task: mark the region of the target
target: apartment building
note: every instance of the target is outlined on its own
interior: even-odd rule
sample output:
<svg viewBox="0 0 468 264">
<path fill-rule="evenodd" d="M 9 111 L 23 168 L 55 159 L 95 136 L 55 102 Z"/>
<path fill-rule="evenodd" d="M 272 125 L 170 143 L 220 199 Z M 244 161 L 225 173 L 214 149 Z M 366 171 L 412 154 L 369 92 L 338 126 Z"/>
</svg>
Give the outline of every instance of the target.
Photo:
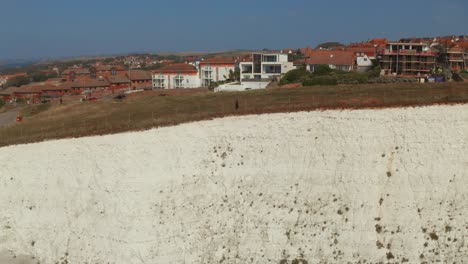
<svg viewBox="0 0 468 264">
<path fill-rule="evenodd" d="M 430 73 L 435 66 L 438 53 L 432 51 L 428 44 L 422 43 L 388 43 L 381 54 L 380 64 L 381 68 L 386 75 L 425 75 Z"/>
<path fill-rule="evenodd" d="M 449 48 L 447 48 L 442 57 L 443 57 L 445 64 L 451 69 L 455 71 L 460 71 L 467 70 L 468 54 L 463 48 L 458 45 L 456 45 Z"/>
<path fill-rule="evenodd" d="M 268 83 L 275 77 L 280 76 L 291 70 L 295 68 L 292 62 L 288 62 L 288 54 L 280 53 L 254 53 L 248 61 L 244 61 L 240 63 L 241 83 L 248 82 L 254 82 L 266 84 L 265 85 L 264 89 Z"/>
<path fill-rule="evenodd" d="M 236 63 L 235 59 L 231 58 L 212 58 L 204 60 L 199 62 L 199 73 L 202 87 L 209 87 L 211 83 L 215 82 L 224 81 L 228 79 L 231 71 L 234 72 L 236 67 Z"/>
<path fill-rule="evenodd" d="M 153 89 L 169 89 L 192 88 L 199 88 L 201 85 L 199 76 L 198 71 L 193 65 L 187 64 L 173 64 L 154 71 L 152 75 L 153 85 Z"/>
</svg>

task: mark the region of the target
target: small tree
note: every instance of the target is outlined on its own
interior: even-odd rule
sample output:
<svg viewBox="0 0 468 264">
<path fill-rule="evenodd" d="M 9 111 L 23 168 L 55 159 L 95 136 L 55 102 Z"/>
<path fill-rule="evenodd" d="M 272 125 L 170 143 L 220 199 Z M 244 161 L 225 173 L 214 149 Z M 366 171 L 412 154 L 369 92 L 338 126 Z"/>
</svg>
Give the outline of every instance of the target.
<svg viewBox="0 0 468 264">
<path fill-rule="evenodd" d="M 1 98 L 0 99 L 0 108 L 1 108 L 5 105 L 5 101 Z"/>
<path fill-rule="evenodd" d="M 235 71 L 230 70 L 229 73 L 229 79 L 232 81 L 240 81 L 240 69 L 238 68 L 236 68 Z"/>
</svg>

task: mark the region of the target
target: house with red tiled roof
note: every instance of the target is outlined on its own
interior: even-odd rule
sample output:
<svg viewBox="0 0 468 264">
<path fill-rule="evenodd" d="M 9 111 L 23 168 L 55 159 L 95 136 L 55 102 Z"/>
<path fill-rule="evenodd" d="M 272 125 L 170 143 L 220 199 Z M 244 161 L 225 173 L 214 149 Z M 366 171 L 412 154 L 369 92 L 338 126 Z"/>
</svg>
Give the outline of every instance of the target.
<svg viewBox="0 0 468 264">
<path fill-rule="evenodd" d="M 114 90 L 122 89 L 126 89 L 130 87 L 130 80 L 124 75 L 111 75 L 106 78 L 109 84 L 111 89 Z"/>
<path fill-rule="evenodd" d="M 310 57 L 306 59 L 306 67 L 309 71 L 314 72 L 319 65 L 326 65 L 333 69 L 349 72 L 355 70 L 355 57 L 353 51 L 335 50 L 319 50 L 313 52 Z"/>
<path fill-rule="evenodd" d="M 56 97 L 60 97 L 65 95 L 71 93 L 72 89 L 71 86 L 71 82 L 64 82 L 57 85 L 49 86 L 49 85 L 42 88 L 43 95 L 45 96 Z"/>
<path fill-rule="evenodd" d="M 220 81 L 224 81 L 228 79 L 231 71 L 234 72 L 237 64 L 236 59 L 231 57 L 219 57 L 215 58 L 211 58 L 204 60 L 199 61 L 199 66 L 200 70 L 199 73 L 201 81 L 201 85 L 204 87 L 209 87 L 211 83 Z"/>
<path fill-rule="evenodd" d="M 152 89 L 152 73 L 148 71 L 140 70 L 129 70 L 126 75 L 127 77 L 130 81 L 132 89 Z"/>
<path fill-rule="evenodd" d="M 90 70 L 91 78 L 97 78 L 102 77 L 115 76 L 119 75 L 122 76 L 126 75 L 126 73 L 127 69 L 125 67 L 118 65 L 97 65 L 99 66 L 91 67 Z"/>
<path fill-rule="evenodd" d="M 98 90 L 98 89 L 102 90 L 106 90 L 110 88 L 110 86 L 108 82 L 103 78 L 100 78 L 96 79 L 89 79 L 77 80 L 71 83 L 71 85 L 72 93 L 77 94 L 81 94 L 83 91 L 88 90 L 92 91 L 93 90 Z"/>
<path fill-rule="evenodd" d="M 91 73 L 89 69 L 85 68 L 71 68 L 64 70 L 61 74 L 62 78 L 72 82 L 77 80 L 81 80 L 90 79 L 91 77 Z"/>
<path fill-rule="evenodd" d="M 10 87 L 6 89 L 0 89 L 0 98 L 1 98 L 5 101 L 9 101 L 14 98 L 14 92 L 20 88 L 18 87 Z"/>
<path fill-rule="evenodd" d="M 197 88 L 201 86 L 198 70 L 193 65 L 180 63 L 181 64 L 174 64 L 166 66 L 160 69 L 154 70 L 152 75 L 153 85 L 153 89 L 168 89 L 191 88 Z"/>
</svg>

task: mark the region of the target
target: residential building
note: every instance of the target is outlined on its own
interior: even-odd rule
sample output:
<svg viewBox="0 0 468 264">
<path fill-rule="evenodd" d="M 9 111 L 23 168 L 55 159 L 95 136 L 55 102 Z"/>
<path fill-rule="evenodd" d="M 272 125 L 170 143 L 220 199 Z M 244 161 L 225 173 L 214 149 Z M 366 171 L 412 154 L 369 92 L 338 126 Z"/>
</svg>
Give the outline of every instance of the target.
<svg viewBox="0 0 468 264">
<path fill-rule="evenodd" d="M 400 42 L 396 43 L 388 43 L 382 53 L 381 52 L 380 66 L 385 75 L 428 75 L 435 66 L 438 53 L 432 51 L 429 45 L 424 43 L 405 43 Z"/>
<path fill-rule="evenodd" d="M 310 56 L 306 60 L 306 69 L 314 73 L 316 69 L 319 65 L 328 65 L 331 69 L 349 72 L 355 70 L 355 54 L 353 51 L 335 50 L 318 50 L 311 53 Z M 364 59 L 369 57 L 363 57 L 363 62 Z"/>
<path fill-rule="evenodd" d="M 373 68 L 373 64 L 372 59 L 365 54 L 361 54 L 363 55 L 356 56 L 356 66 L 357 66 L 356 70 L 359 72 L 366 72 Z"/>
<path fill-rule="evenodd" d="M 126 89 L 130 87 L 130 81 L 126 76 L 118 75 L 111 75 L 106 78 L 109 84 L 111 89 L 114 90 L 122 89 Z"/>
<path fill-rule="evenodd" d="M 71 93 L 72 90 L 70 82 L 66 82 L 51 86 L 50 85 L 46 86 L 43 88 L 42 89 L 43 95 L 45 95 L 53 97 L 60 97 L 65 95 Z"/>
<path fill-rule="evenodd" d="M 100 89 L 103 90 L 109 89 L 110 87 L 109 83 L 103 78 L 100 78 L 96 79 L 91 79 L 77 80 L 71 83 L 71 85 L 72 93 L 76 94 L 80 94 L 84 91 L 91 91 Z"/>
<path fill-rule="evenodd" d="M 154 70 L 152 75 L 153 85 L 153 89 L 168 89 L 191 88 L 197 88 L 201 86 L 201 84 L 199 76 L 198 71 L 193 65 L 181 63 L 182 64 L 174 64 L 166 66 L 160 69 Z"/>
<path fill-rule="evenodd" d="M 89 69 L 85 68 L 70 68 L 65 70 L 64 70 L 61 75 L 63 79 L 65 79 L 68 81 L 72 82 L 78 80 L 82 80 L 91 79 L 91 73 Z"/>
<path fill-rule="evenodd" d="M 228 80 L 231 72 L 234 72 L 236 67 L 236 63 L 235 59 L 231 58 L 212 58 L 208 59 L 199 61 L 199 71 L 201 82 L 202 87 L 209 87 L 211 83 L 216 82 Z"/>
<path fill-rule="evenodd" d="M 468 53 L 459 45 L 454 45 L 448 48 L 447 48 L 442 57 L 443 57 L 445 64 L 451 69 L 455 71 L 462 71 L 467 69 Z"/>
<path fill-rule="evenodd" d="M 125 67 L 118 65 L 97 65 L 99 66 L 91 67 L 90 70 L 91 78 L 107 77 L 111 76 L 115 76 L 119 75 L 122 76 L 126 75 L 126 71 L 127 71 Z"/>
<path fill-rule="evenodd" d="M 288 54 L 278 53 L 254 53 L 248 61 L 240 62 L 240 66 L 241 82 L 243 85 L 245 83 L 253 87 L 246 87 L 251 89 L 265 88 L 275 77 L 279 77 L 289 71 L 295 69 L 293 62 L 288 62 Z"/>
<path fill-rule="evenodd" d="M 152 76 L 151 72 L 142 70 L 129 70 L 126 75 L 127 77 L 130 81 L 130 85 L 132 89 L 152 89 Z"/>
</svg>

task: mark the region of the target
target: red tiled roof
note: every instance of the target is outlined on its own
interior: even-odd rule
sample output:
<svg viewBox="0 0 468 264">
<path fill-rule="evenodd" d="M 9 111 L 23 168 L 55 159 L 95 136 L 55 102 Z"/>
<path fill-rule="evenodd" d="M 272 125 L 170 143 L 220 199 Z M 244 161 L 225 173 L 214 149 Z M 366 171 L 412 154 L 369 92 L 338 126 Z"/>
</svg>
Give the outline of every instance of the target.
<svg viewBox="0 0 468 264">
<path fill-rule="evenodd" d="M 185 64 L 182 63 L 178 64 L 174 64 L 164 67 L 160 69 L 154 70 L 154 73 L 158 74 L 161 73 L 165 74 L 166 73 L 179 73 L 184 74 L 182 73 L 191 74 L 196 73 L 198 72 L 196 68 L 193 66 L 189 64 Z"/>
<path fill-rule="evenodd" d="M 129 83 L 130 81 L 126 76 L 116 75 L 114 76 L 109 76 L 107 79 L 110 84 L 116 84 Z"/>
<path fill-rule="evenodd" d="M 354 53 L 349 51 L 329 50 L 322 50 L 320 51 L 316 51 L 311 54 L 310 58 L 306 59 L 306 64 L 313 65 L 354 65 Z"/>
<path fill-rule="evenodd" d="M 150 80 L 152 79 L 151 73 L 147 71 L 141 70 L 130 70 L 129 72 L 128 70 L 127 77 L 132 81 Z"/>
<path fill-rule="evenodd" d="M 53 85 L 38 85 L 30 84 L 28 85 L 24 85 L 18 88 L 15 92 L 16 93 L 26 94 L 37 93 L 42 93 L 42 90 L 45 88 L 51 87 Z"/>
<path fill-rule="evenodd" d="M 10 87 L 6 89 L 0 89 L 0 95 L 10 95 L 12 94 L 20 88 L 18 87 Z"/>
<path fill-rule="evenodd" d="M 90 79 L 86 80 L 78 80 L 71 83 L 71 87 L 74 88 L 79 88 L 98 87 L 108 87 L 109 85 L 109 84 L 106 80 L 102 79 Z"/>
</svg>

